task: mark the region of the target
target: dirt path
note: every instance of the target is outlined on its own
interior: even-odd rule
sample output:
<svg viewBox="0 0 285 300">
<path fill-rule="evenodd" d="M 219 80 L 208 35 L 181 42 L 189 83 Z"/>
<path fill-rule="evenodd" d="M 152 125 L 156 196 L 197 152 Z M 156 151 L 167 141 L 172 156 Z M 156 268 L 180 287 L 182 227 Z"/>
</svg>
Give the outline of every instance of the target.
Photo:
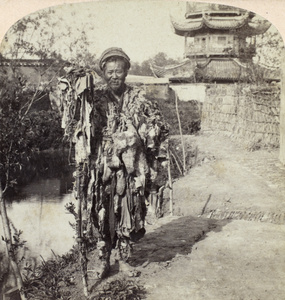
<svg viewBox="0 0 285 300">
<path fill-rule="evenodd" d="M 269 218 L 268 214 L 281 214 L 285 212 L 285 168 L 281 166 L 278 160 L 278 150 L 273 150 L 270 152 L 263 150 L 253 152 L 249 152 L 234 145 L 229 139 L 218 136 L 204 136 L 206 135 L 191 138 L 193 142 L 198 148 L 198 152 L 197 165 L 192 169 L 188 175 L 176 183 L 174 193 L 177 203 L 176 212 L 179 213 L 179 209 L 183 210 L 183 213 L 198 215 L 204 212 L 204 216 L 217 211 L 223 213 L 235 211 L 246 212 L 250 212 L 253 214 L 264 213 L 264 219 Z M 271 216 L 273 222 L 278 223 L 284 223 L 284 218 L 273 220 L 274 216 Z M 187 205 L 190 201 L 191 205 Z M 215 217 L 218 217 L 217 212 Z"/>
<path fill-rule="evenodd" d="M 116 265 L 112 265 L 112 274 L 102 284 L 122 278 L 126 281 L 130 279 L 145 287 L 146 299 L 153 300 L 183 299 L 198 300 L 204 299 L 215 300 L 283 300 L 285 293 L 285 200 L 285 168 L 278 162 L 278 150 L 249 152 L 238 147 L 226 137 L 205 135 L 186 137 L 192 149 L 196 149 L 195 165 L 186 176 L 174 183 L 174 216 L 167 215 L 157 220 L 150 219 L 145 237 L 135 245 L 130 263 L 140 273 L 139 277 L 129 278 L 123 273 L 119 271 Z"/>
<path fill-rule="evenodd" d="M 170 229 L 169 235 L 177 244 L 173 247 L 165 249 L 165 260 L 159 259 L 159 252 L 163 250 L 160 243 L 154 242 L 153 251 L 150 256 L 146 250 L 145 256 L 153 262 L 143 270 L 140 280 L 148 290 L 147 299 L 198 299 L 228 300 L 233 299 L 284 299 L 284 272 L 285 268 L 284 259 L 284 253 L 285 247 L 284 242 L 285 232 L 284 228 L 278 225 L 245 221 L 215 222 L 216 227 L 208 226 L 208 220 L 183 217 L 163 228 L 166 230 L 180 223 L 176 230 L 184 232 L 176 239 L 175 229 Z M 204 234 L 200 240 L 195 241 L 195 237 L 199 237 L 199 234 Z M 158 236 L 162 236 L 162 232 L 158 231 Z M 152 257 L 157 253 L 156 259 Z"/>
<path fill-rule="evenodd" d="M 197 149 L 196 164 L 185 177 L 174 184 L 175 216 L 162 218 L 148 228 L 148 232 L 144 239 L 135 246 L 135 252 L 131 262 L 142 274 L 137 280 L 145 285 L 148 299 L 158 300 L 163 299 L 211 299 L 215 300 L 248 299 L 271 299 L 278 300 L 284 299 L 285 291 L 285 230 L 284 226 L 285 212 L 285 168 L 278 162 L 278 150 L 249 152 L 238 147 L 227 138 L 210 135 L 188 137 Z"/>
</svg>

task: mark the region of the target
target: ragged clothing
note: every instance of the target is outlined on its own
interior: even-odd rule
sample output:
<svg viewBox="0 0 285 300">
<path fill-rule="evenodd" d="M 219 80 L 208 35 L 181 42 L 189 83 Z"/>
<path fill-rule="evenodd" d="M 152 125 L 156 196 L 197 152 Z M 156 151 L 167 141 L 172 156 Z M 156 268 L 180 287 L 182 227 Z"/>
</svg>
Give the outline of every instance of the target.
<svg viewBox="0 0 285 300">
<path fill-rule="evenodd" d="M 117 239 L 125 238 L 135 242 L 145 234 L 144 223 L 146 212 L 146 205 L 145 201 L 149 194 L 156 186 L 157 172 L 160 162 L 166 159 L 166 153 L 168 129 L 155 103 L 147 100 L 142 89 L 126 85 L 125 90 L 120 98 L 115 97 L 111 90 L 105 85 L 94 86 L 93 77 L 88 75 L 77 78 L 71 76 L 66 84 L 63 100 L 63 126 L 67 135 L 75 143 L 76 161 L 77 165 L 81 165 L 81 172 L 84 178 L 81 182 L 85 186 L 83 194 L 86 199 L 86 222 L 90 224 L 88 232 L 93 236 L 109 240 L 114 245 Z M 77 100 L 72 102 L 72 98 Z"/>
<path fill-rule="evenodd" d="M 158 162 L 166 157 L 166 149 L 163 148 L 168 132 L 167 128 L 157 107 L 145 98 L 143 90 L 134 87 L 126 86 L 125 93 L 117 100 L 108 88 L 104 87 L 94 91 L 95 97 L 91 123 L 94 136 L 91 141 L 92 153 L 97 153 L 94 158 L 98 163 L 99 175 L 101 190 L 94 202 L 96 203 L 93 213 L 94 221 L 101 234 L 110 234 L 112 241 L 123 236 L 135 241 L 144 236 L 144 220 L 146 213 L 145 199 L 155 183 Z M 109 226 L 106 226 L 106 214 L 109 219 Z M 97 157 L 100 151 L 102 156 Z"/>
</svg>

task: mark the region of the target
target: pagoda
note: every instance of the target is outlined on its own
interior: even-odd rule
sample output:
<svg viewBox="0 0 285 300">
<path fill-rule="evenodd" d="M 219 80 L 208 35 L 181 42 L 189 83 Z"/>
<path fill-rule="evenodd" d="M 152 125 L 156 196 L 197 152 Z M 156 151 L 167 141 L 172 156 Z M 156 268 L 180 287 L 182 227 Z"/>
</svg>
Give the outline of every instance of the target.
<svg viewBox="0 0 285 300">
<path fill-rule="evenodd" d="M 194 2 L 187 2 L 185 18 L 182 20 L 177 20 L 171 17 L 171 21 L 175 34 L 184 37 L 185 45 L 184 61 L 178 65 L 174 66 L 160 66 L 152 65 L 153 74 L 158 77 L 167 77 L 172 81 L 205 82 L 214 81 L 219 82 L 224 82 L 247 81 L 249 76 L 249 67 L 256 52 L 256 36 L 265 33 L 269 28 L 271 24 L 267 21 L 257 17 L 254 13 L 242 9 L 224 5 Z"/>
</svg>

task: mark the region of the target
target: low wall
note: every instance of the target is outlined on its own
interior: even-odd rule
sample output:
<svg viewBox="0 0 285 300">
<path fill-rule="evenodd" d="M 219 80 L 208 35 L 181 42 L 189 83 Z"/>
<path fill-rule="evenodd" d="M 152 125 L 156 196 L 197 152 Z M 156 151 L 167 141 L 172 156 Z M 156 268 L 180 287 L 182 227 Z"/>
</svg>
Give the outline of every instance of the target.
<svg viewBox="0 0 285 300">
<path fill-rule="evenodd" d="M 259 87 L 251 85 L 233 84 L 218 84 L 216 85 L 208 85 L 202 113 L 201 127 L 202 131 L 210 131 L 225 134 L 238 141 L 243 146 L 249 150 L 254 150 L 267 147 L 279 147 L 280 139 L 280 123 L 279 119 L 280 113 L 280 87 L 273 85 Z"/>
<path fill-rule="evenodd" d="M 166 100 L 169 99 L 169 80 L 166 78 L 157 78 L 150 76 L 146 76 L 128 75 L 126 79 L 126 84 L 141 86 L 145 91 L 146 95 L 148 98 L 157 99 L 162 99 Z"/>
<path fill-rule="evenodd" d="M 204 83 L 183 83 L 179 84 L 170 84 L 170 87 L 174 90 L 175 90 L 179 98 L 179 100 L 184 101 L 195 100 L 200 102 L 204 102 L 206 93 L 206 84 Z"/>
</svg>

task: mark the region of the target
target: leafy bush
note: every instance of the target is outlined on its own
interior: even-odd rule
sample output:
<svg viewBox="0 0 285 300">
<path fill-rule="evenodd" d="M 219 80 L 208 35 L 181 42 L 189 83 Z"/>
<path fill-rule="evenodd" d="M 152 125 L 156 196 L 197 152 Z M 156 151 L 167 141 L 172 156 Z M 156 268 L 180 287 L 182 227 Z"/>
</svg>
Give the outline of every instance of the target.
<svg viewBox="0 0 285 300">
<path fill-rule="evenodd" d="M 29 118 L 30 124 L 28 134 L 28 147 L 40 150 L 44 150 L 52 148 L 58 148 L 64 145 L 63 142 L 63 131 L 60 125 L 60 117 L 58 113 L 49 109 L 48 111 L 34 111 L 29 114 Z"/>
<path fill-rule="evenodd" d="M 179 114 L 181 122 L 182 132 L 184 134 L 193 134 L 197 133 L 200 129 L 201 120 L 200 111 L 201 111 L 200 104 L 196 101 L 192 100 L 188 101 L 182 101 L 178 100 L 178 106 Z M 170 129 L 170 134 L 173 135 L 179 134 L 179 128 L 176 109 L 175 105 L 175 101 L 172 96 L 167 100 L 159 99 L 155 99 L 167 123 L 171 124 Z"/>
<path fill-rule="evenodd" d="M 146 292 L 143 286 L 140 285 L 131 280 L 120 279 L 118 279 L 111 282 L 107 282 L 97 293 L 98 294 L 90 299 L 95 300 L 103 300 L 107 299 L 118 300 L 136 300 L 145 299 Z"/>
<path fill-rule="evenodd" d="M 31 108 L 35 97 L 35 93 L 29 90 L 22 84 L 19 79 L 0 81 L 0 94 L 1 98 L 0 103 L 0 172 L 1 177 L 0 180 L 4 191 L 16 184 L 18 179 L 21 175 L 23 166 L 27 166 L 38 151 L 54 148 L 58 148 L 64 145 L 62 141 L 63 133 L 60 124 L 60 118 L 57 112 L 49 110 L 47 111 L 38 111 Z"/>
<path fill-rule="evenodd" d="M 25 270 L 24 279 L 24 289 L 27 299 L 40 300 L 44 299 L 49 300 L 63 299 L 67 300 L 70 299 L 71 293 L 70 291 L 66 291 L 66 289 L 62 289 L 62 287 L 69 287 L 74 285 L 74 277 L 72 272 L 72 268 L 68 268 L 68 266 L 72 265 L 77 265 L 78 259 L 77 250 L 76 252 L 74 249 L 65 255 L 61 256 L 56 256 L 55 259 L 51 259 L 46 261 L 43 260 L 41 264 L 35 268 L 32 268 L 32 266 L 27 264 L 24 269 Z"/>
</svg>

